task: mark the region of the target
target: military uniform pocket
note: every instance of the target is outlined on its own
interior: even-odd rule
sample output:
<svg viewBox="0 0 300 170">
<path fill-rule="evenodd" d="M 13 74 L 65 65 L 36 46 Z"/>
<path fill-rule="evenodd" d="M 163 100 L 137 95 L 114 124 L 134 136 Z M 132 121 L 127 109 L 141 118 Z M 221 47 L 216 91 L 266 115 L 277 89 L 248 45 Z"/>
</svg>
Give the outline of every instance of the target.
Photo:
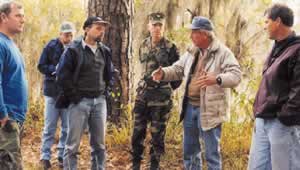
<svg viewBox="0 0 300 170">
<path fill-rule="evenodd" d="M 1 127 L 1 128 L 4 132 L 11 133 L 18 130 L 18 123 L 17 125 L 16 121 L 10 120 L 8 120 L 4 126 L 5 127 Z"/>
<path fill-rule="evenodd" d="M 0 132 L 0 143 L 1 149 L 4 149 L 9 151 L 13 153 L 18 153 L 20 149 L 20 131 L 17 122 L 13 120 L 8 120 L 5 126 L 1 127 Z"/>
<path fill-rule="evenodd" d="M 151 90 L 146 90 L 145 95 L 145 99 L 148 101 L 153 101 L 160 102 L 158 101 L 164 102 L 162 101 L 170 100 L 171 96 L 171 89 L 149 89 Z"/>
</svg>

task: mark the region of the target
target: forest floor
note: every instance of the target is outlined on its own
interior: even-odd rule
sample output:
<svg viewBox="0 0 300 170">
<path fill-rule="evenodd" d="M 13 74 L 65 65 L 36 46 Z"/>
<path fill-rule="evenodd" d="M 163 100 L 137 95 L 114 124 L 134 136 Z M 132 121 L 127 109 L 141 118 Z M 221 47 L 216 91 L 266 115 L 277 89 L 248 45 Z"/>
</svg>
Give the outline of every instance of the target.
<svg viewBox="0 0 300 170">
<path fill-rule="evenodd" d="M 24 170 L 41 170 L 42 168 L 40 162 L 40 150 L 42 138 L 41 137 L 42 131 L 37 129 L 33 130 L 25 129 L 24 134 L 22 140 L 22 153 L 24 168 Z M 117 145 L 113 145 L 107 148 L 106 170 L 128 170 L 131 168 L 130 153 L 130 144 L 121 144 Z M 183 169 L 182 164 L 182 153 L 181 146 L 170 144 L 166 144 L 166 153 L 161 162 L 161 170 L 179 170 Z M 90 153 L 89 138 L 87 132 L 82 138 L 80 148 L 80 153 L 78 156 L 78 170 L 86 170 L 90 169 Z M 58 132 L 55 138 L 55 143 L 52 148 L 52 156 L 51 163 L 52 165 L 51 170 L 58 170 L 58 167 L 56 145 L 58 141 Z M 149 169 L 149 155 L 148 157 L 149 149 L 149 145 L 147 145 L 145 152 L 145 158 L 142 163 L 142 170 L 146 170 Z M 149 135 L 145 143 L 149 144 Z"/>
</svg>

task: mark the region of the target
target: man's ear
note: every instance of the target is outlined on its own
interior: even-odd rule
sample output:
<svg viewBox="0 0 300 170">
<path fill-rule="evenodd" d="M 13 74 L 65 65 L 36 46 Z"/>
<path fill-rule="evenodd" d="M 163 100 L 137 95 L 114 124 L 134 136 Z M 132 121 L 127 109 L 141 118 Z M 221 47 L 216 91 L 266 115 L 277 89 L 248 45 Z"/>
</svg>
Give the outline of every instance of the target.
<svg viewBox="0 0 300 170">
<path fill-rule="evenodd" d="M 1 22 L 5 21 L 7 17 L 5 13 L 1 13 L 0 16 L 0 20 Z"/>
<path fill-rule="evenodd" d="M 277 17 L 275 21 L 277 21 L 275 22 L 279 24 L 278 25 L 282 23 L 282 21 L 280 17 Z"/>
<path fill-rule="evenodd" d="M 87 26 L 84 30 L 84 32 L 88 32 L 90 30 L 91 26 Z"/>
</svg>

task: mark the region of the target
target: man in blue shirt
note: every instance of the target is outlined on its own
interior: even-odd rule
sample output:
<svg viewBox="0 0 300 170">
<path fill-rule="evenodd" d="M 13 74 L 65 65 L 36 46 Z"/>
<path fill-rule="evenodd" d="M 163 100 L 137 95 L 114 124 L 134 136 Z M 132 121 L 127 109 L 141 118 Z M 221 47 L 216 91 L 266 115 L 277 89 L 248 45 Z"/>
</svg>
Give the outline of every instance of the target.
<svg viewBox="0 0 300 170">
<path fill-rule="evenodd" d="M 43 90 L 45 97 L 44 127 L 43 134 L 41 152 L 41 162 L 44 169 L 49 169 L 51 166 L 50 160 L 51 158 L 51 147 L 54 141 L 55 134 L 57 125 L 58 119 L 61 119 L 61 133 L 58 145 L 57 144 L 58 155 L 58 159 L 59 167 L 63 169 L 63 156 L 65 143 L 67 135 L 67 121 L 68 117 L 67 114 L 66 109 L 56 108 L 55 103 L 57 97 L 60 92 L 59 88 L 55 81 L 56 75 L 56 67 L 63 52 L 66 46 L 72 41 L 75 30 L 74 25 L 70 22 L 62 22 L 60 29 L 60 33 L 59 37 L 52 40 L 45 46 L 41 55 L 38 66 L 38 70 L 44 75 L 44 83 Z"/>
<path fill-rule="evenodd" d="M 28 94 L 27 89 L 27 83 L 23 58 L 19 50 L 13 41 L 13 37 L 17 34 L 23 32 L 24 22 L 24 11 L 21 5 L 13 1 L 5 2 L 0 5 L 0 78 L 0 126 L 1 124 L 0 133 L 0 153 L 14 158 L 13 159 L 4 161 L 2 159 L 1 168 L 7 169 L 5 166 L 14 166 L 13 169 L 22 169 L 22 162 L 20 148 L 20 129 L 25 119 L 25 115 L 27 110 L 27 98 Z"/>
</svg>

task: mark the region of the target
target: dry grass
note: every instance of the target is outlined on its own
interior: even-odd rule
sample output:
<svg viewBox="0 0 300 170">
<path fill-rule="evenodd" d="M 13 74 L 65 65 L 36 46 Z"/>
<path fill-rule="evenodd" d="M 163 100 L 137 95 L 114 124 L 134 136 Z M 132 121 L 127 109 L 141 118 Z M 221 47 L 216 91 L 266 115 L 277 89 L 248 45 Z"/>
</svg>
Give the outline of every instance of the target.
<svg viewBox="0 0 300 170">
<path fill-rule="evenodd" d="M 230 122 L 226 123 L 222 126 L 222 134 L 221 145 L 223 161 L 223 166 L 225 170 L 241 170 L 246 169 L 250 144 L 252 122 L 248 121 L 238 123 L 234 118 Z M 120 169 L 130 169 L 131 164 L 130 159 L 130 145 L 132 130 L 132 122 L 133 124 L 130 108 L 123 115 L 124 119 L 121 124 L 118 126 L 108 122 L 107 131 L 106 144 L 108 152 L 107 169 L 119 170 Z M 30 170 L 35 169 L 39 169 L 39 158 L 41 142 L 41 138 L 43 123 L 43 101 L 41 98 L 38 102 L 30 100 L 30 108 L 26 123 L 25 124 L 25 137 L 22 146 L 23 156 L 26 169 Z M 166 139 L 166 154 L 163 156 L 161 165 L 163 169 L 169 170 L 178 169 L 183 169 L 182 158 L 182 124 L 178 124 L 178 112 L 172 112 L 167 128 Z M 83 137 L 80 149 L 79 162 L 79 169 L 87 169 L 90 165 L 90 156 L 89 154 L 90 150 L 87 133 Z M 148 133 L 145 143 L 146 147 L 145 154 L 145 159 L 142 164 L 144 168 L 148 167 L 149 154 L 150 134 Z M 57 164 L 55 157 L 52 161 L 55 167 Z M 58 140 L 58 132 L 56 135 L 56 143 Z M 56 153 L 54 146 L 53 148 L 53 153 Z"/>
</svg>

